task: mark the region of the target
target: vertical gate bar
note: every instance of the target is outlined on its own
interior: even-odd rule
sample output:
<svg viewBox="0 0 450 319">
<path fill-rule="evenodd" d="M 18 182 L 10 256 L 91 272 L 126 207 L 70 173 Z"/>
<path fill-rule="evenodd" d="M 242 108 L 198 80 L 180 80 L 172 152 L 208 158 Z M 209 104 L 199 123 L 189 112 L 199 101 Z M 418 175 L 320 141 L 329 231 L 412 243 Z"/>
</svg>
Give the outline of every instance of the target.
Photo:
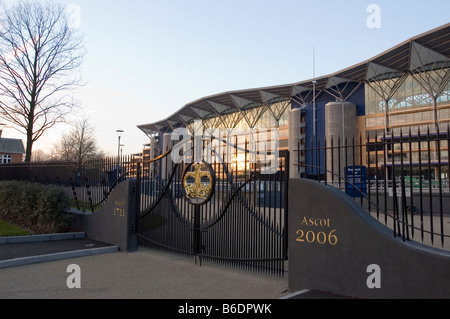
<svg viewBox="0 0 450 319">
<path fill-rule="evenodd" d="M 327 146 L 327 140 L 325 136 L 324 141 L 324 146 L 323 150 L 324 156 L 324 162 L 323 167 L 324 165 L 324 170 L 323 174 L 324 174 L 325 185 L 329 184 L 328 183 L 327 178 L 328 178 L 327 169 L 328 169 L 327 164 L 327 151 L 328 153 Z"/>
<path fill-rule="evenodd" d="M 238 198 L 236 196 L 233 200 L 233 212 L 232 217 L 233 217 L 230 224 L 228 225 L 228 230 L 227 228 L 228 233 L 230 233 L 232 229 L 237 230 L 238 228 L 238 221 L 237 221 L 239 214 L 239 200 L 234 200 Z M 238 137 L 236 134 L 235 139 L 235 169 L 234 173 L 235 177 L 234 186 L 235 184 L 234 191 L 239 186 L 238 161 L 239 152 L 238 149 Z M 235 244 L 237 235 L 234 239 L 230 235 L 229 237 L 231 241 L 229 246 L 233 248 Z M 231 256 L 232 257 L 234 257 L 233 249 L 230 250 Z M 240 195 L 240 192 L 238 192 L 238 195 Z M 231 224 L 232 226 L 231 228 L 230 225 Z"/>
<path fill-rule="evenodd" d="M 255 159 L 255 163 L 253 163 L 252 168 L 253 180 L 252 185 L 253 189 L 252 196 L 252 205 L 254 212 L 260 216 L 260 212 L 257 201 L 258 197 L 258 184 L 260 177 L 257 170 L 257 165 L 259 157 L 257 152 L 254 157 Z M 255 237 L 257 224 L 256 223 L 252 223 L 251 233 L 249 238 L 251 243 L 252 243 L 249 247 L 251 253 L 254 258 L 258 258 L 258 254 L 259 252 L 257 248 Z M 259 142 L 261 132 L 257 136 L 257 141 Z M 258 147 L 254 147 L 254 151 L 256 152 L 258 151 Z M 260 145 L 259 143 L 255 145 Z"/>
<path fill-rule="evenodd" d="M 429 198 L 430 219 L 430 229 L 431 239 L 432 245 L 434 242 L 434 235 L 433 214 L 432 193 L 432 186 L 431 165 L 431 141 L 430 130 L 428 126 L 427 131 L 427 142 L 428 162 L 428 168 Z"/>
<path fill-rule="evenodd" d="M 411 227 L 411 235 L 414 239 L 414 233 L 415 229 L 414 224 L 414 203 L 413 182 L 413 166 L 412 145 L 412 140 L 411 127 L 409 127 L 408 141 L 409 151 L 409 167 L 410 185 L 409 190 L 410 188 L 410 207 L 411 215 L 410 213 Z"/>
<path fill-rule="evenodd" d="M 418 128 L 418 151 L 419 173 L 419 204 L 420 222 L 421 236 L 422 242 L 424 239 L 424 223 L 423 216 L 424 218 L 423 212 L 424 214 L 423 199 L 423 187 L 424 183 L 422 173 L 422 139 L 420 129 L 420 125 Z"/>
<path fill-rule="evenodd" d="M 194 207 L 194 214 L 193 237 L 192 235 L 193 241 L 193 251 L 194 261 L 196 265 L 199 251 L 199 220 L 200 210 L 200 206 L 196 205 Z"/>
<path fill-rule="evenodd" d="M 256 163 L 258 158 L 256 152 L 252 157 L 254 163 L 250 163 L 250 178 L 252 179 L 249 184 L 250 184 L 250 189 L 249 200 L 251 209 L 257 214 L 259 213 L 255 204 L 256 180 Z M 247 234 L 248 239 L 251 244 L 248 244 L 248 252 L 251 257 L 256 259 L 257 252 L 254 248 L 254 241 L 252 240 L 254 237 L 254 233 L 255 223 L 252 223 L 249 228 L 249 234 Z M 257 143 L 258 139 L 258 135 L 256 135 L 253 140 L 254 143 Z M 257 147 L 253 146 L 251 151 L 257 152 Z"/>
<path fill-rule="evenodd" d="M 92 180 L 91 185 L 93 185 L 94 197 L 94 205 L 98 203 L 101 199 L 100 197 L 101 197 L 98 190 L 99 190 L 98 185 L 99 187 L 98 178 L 99 172 L 102 166 L 101 165 L 102 161 L 98 162 L 99 161 L 92 161 L 90 164 L 92 171 Z"/>
<path fill-rule="evenodd" d="M 406 197 L 405 180 L 404 169 L 404 161 L 403 154 L 404 156 L 403 147 L 404 142 L 403 135 L 403 131 L 404 130 L 400 129 L 400 160 L 401 176 L 401 180 L 400 184 L 401 188 L 401 204 L 402 202 L 401 211 L 402 225 L 403 240 L 404 242 L 406 238 L 407 239 L 409 240 L 409 231 L 407 227 L 408 222 L 406 210 L 407 206 Z"/>
<path fill-rule="evenodd" d="M 330 144 L 331 152 L 331 181 L 333 186 L 335 186 L 334 183 L 334 166 L 334 151 L 335 153 L 334 146 L 334 139 L 332 135 L 331 137 L 331 146 Z"/>
<path fill-rule="evenodd" d="M 370 169 L 366 168 L 366 176 L 363 177 L 365 178 L 360 180 L 361 195 L 360 198 L 360 203 L 362 207 L 364 198 L 363 190 L 366 190 L 367 193 L 367 185 L 368 181 L 370 181 Z M 363 153 L 362 136 L 360 131 L 359 138 L 359 160 L 361 171 L 363 166 Z M 366 185 L 362 185 L 363 181 L 363 180 Z M 361 178 L 362 176 L 362 171 L 361 172 Z M 370 196 L 369 194 L 369 198 L 370 200 Z M 369 192 L 370 194 L 370 189 Z"/>
<path fill-rule="evenodd" d="M 352 186 L 353 194 L 353 198 L 355 198 L 356 193 L 356 189 L 355 180 L 356 176 L 354 169 L 355 171 L 355 156 L 356 158 L 355 149 L 355 139 L 353 134 L 352 139 L 351 147 L 352 153 L 352 168 L 353 166 L 352 181 L 353 185 Z"/>
<path fill-rule="evenodd" d="M 226 201 L 230 200 L 230 196 L 232 191 L 231 186 L 231 184 L 232 180 L 228 180 L 228 176 L 223 176 L 226 181 L 225 185 L 226 187 L 226 195 L 225 199 Z M 226 151 L 226 155 L 225 155 L 227 159 L 226 164 L 225 163 L 227 170 L 228 174 L 231 170 L 232 164 L 233 163 L 228 160 L 232 158 L 232 157 L 230 148 L 227 148 Z M 226 248 L 224 247 L 229 245 L 229 237 L 227 236 L 223 242 L 224 243 L 217 244 L 218 247 L 222 247 L 222 252 L 224 252 Z M 221 233 L 225 233 L 226 229 L 226 221 L 225 216 L 220 222 L 221 229 Z M 231 206 L 231 204 L 227 209 L 227 215 L 230 216 Z M 227 140 L 227 143 L 232 142 Z M 225 147 L 224 149 L 224 154 L 225 152 Z M 225 251 L 225 257 L 226 255 L 227 251 L 226 253 Z M 230 154 L 227 153 L 230 151 Z"/>
<path fill-rule="evenodd" d="M 136 191 L 135 198 L 135 217 L 134 234 L 138 234 L 139 229 L 138 228 L 138 220 L 140 211 L 141 193 L 141 186 L 142 178 L 141 167 L 141 163 L 137 162 L 136 179 L 136 188 L 135 193 Z"/>
<path fill-rule="evenodd" d="M 343 171 L 344 177 L 346 177 L 346 173 L 345 173 L 348 166 L 348 143 L 347 136 L 346 136 L 342 138 L 344 138 L 344 148 L 343 146 L 344 152 L 344 173 Z M 345 178 L 345 180 L 347 183 L 347 178 Z"/>
<path fill-rule="evenodd" d="M 306 170 L 306 174 L 307 178 L 312 178 L 307 176 L 310 175 L 313 175 L 313 156 L 312 141 L 312 137 L 309 142 L 309 155 L 307 150 L 306 155 L 306 163 L 307 161 Z M 309 158 L 309 166 L 308 163 L 308 156 Z M 308 173 L 308 165 L 309 167 L 309 174 Z"/>
<path fill-rule="evenodd" d="M 300 141 L 300 138 L 297 138 L 297 164 L 298 166 L 296 168 L 298 175 L 300 178 L 302 177 L 301 166 L 302 161 L 301 160 Z M 296 175 L 297 177 L 297 174 Z"/>
<path fill-rule="evenodd" d="M 368 140 L 366 135 L 365 145 L 366 163 L 367 167 L 366 176 L 366 188 L 368 203 L 368 209 L 369 215 L 371 212 L 371 167 L 370 150 Z M 361 163 L 362 161 L 362 148 L 363 146 L 362 135 L 360 132 L 360 142 L 361 150 L 360 148 L 361 158 Z M 361 203 L 362 205 L 362 200 Z"/>
<path fill-rule="evenodd" d="M 448 123 L 447 125 L 447 179 L 448 177 L 447 184 L 447 191 L 450 197 L 450 126 Z"/>
<path fill-rule="evenodd" d="M 237 230 L 237 240 L 235 240 L 234 244 L 236 248 L 237 253 L 237 257 L 240 258 L 242 254 L 242 247 L 239 243 L 241 242 L 242 232 L 242 218 L 244 211 L 241 200 L 243 200 L 245 192 L 245 187 L 240 190 L 238 194 L 241 199 L 236 202 L 236 210 L 235 227 L 233 228 Z M 239 160 L 237 159 L 236 162 L 237 163 L 236 168 L 236 173 L 238 177 L 238 181 L 237 185 L 242 185 L 242 183 L 245 183 L 245 174 L 243 180 L 239 180 Z M 246 144 L 244 140 L 244 162 L 245 160 Z M 238 147 L 239 140 L 237 136 L 236 141 L 236 147 Z M 245 162 L 244 163 L 244 175 L 245 173 Z M 239 155 L 238 153 L 237 157 L 238 159 Z"/>
<path fill-rule="evenodd" d="M 174 180 L 175 184 L 174 183 L 175 195 L 175 205 L 179 210 L 181 206 L 182 207 L 184 201 L 183 196 L 181 193 L 182 177 L 183 171 L 183 167 L 182 163 L 179 163 L 176 167 L 177 172 L 176 172 Z M 184 248 L 182 241 L 181 230 L 182 229 L 180 221 L 176 218 L 174 218 L 174 225 L 173 230 L 174 228 L 175 235 L 177 238 L 177 245 Z"/>
<path fill-rule="evenodd" d="M 438 125 L 436 128 L 437 133 L 436 148 L 438 164 L 437 171 L 438 178 L 439 196 L 440 226 L 440 233 L 442 248 L 444 245 L 444 230 L 443 209 L 443 198 L 442 187 L 441 166 L 441 145 L 440 141 L 441 139 L 439 127 Z"/>
<path fill-rule="evenodd" d="M 317 161 L 317 138 L 316 136 L 314 140 L 312 140 L 312 173 L 314 177 L 317 181 L 319 181 L 317 171 L 318 164 Z"/>
<path fill-rule="evenodd" d="M 244 143 L 244 178 L 243 182 L 245 185 L 243 189 L 244 193 L 242 195 L 242 200 L 248 204 L 248 193 L 247 189 L 248 183 L 247 185 L 248 178 L 247 174 L 248 174 L 247 166 L 249 162 L 249 140 L 247 136 L 245 136 Z M 240 218 L 240 235 L 242 239 L 240 242 L 242 243 L 246 241 L 246 235 L 248 232 L 249 225 L 246 221 L 247 218 L 243 217 L 249 213 L 247 211 L 244 215 L 244 207 L 241 206 L 242 212 L 239 214 Z M 239 245 L 240 249 L 240 258 L 245 258 L 247 253 L 246 249 L 246 245 Z"/>
<path fill-rule="evenodd" d="M 380 209 L 378 208 L 380 207 L 379 200 L 379 179 L 380 173 L 379 175 L 378 158 L 378 153 L 379 147 L 378 140 L 378 136 L 376 136 L 375 139 L 375 177 L 376 197 L 376 213 L 377 219 L 378 221 Z M 367 133 L 367 144 L 369 144 L 370 138 L 369 133 Z"/>
<path fill-rule="evenodd" d="M 224 209 L 225 203 L 229 200 L 228 195 L 229 197 L 229 185 L 227 173 L 229 168 L 228 156 L 231 155 L 226 153 L 227 149 L 226 144 L 222 147 L 222 158 L 224 162 L 222 168 L 222 202 L 221 209 Z M 219 230 L 221 234 L 223 233 L 224 225 L 223 218 L 219 223 Z M 215 239 L 214 250 L 214 254 L 218 249 L 218 247 L 220 247 L 219 241 Z M 226 140 L 225 143 L 229 142 L 230 141 Z"/>
<path fill-rule="evenodd" d="M 318 179 L 321 183 L 322 179 L 322 167 L 323 163 L 321 161 L 321 154 L 323 150 L 322 145 L 320 138 L 321 137 L 317 137 L 316 140 L 317 158 L 318 166 L 317 164 L 318 169 L 317 173 L 318 175 Z"/>
<path fill-rule="evenodd" d="M 394 237 L 397 237 L 399 229 L 399 223 L 398 225 L 399 220 L 398 216 L 399 212 L 398 211 L 397 190 L 396 184 L 395 169 L 395 147 L 394 134 L 394 130 L 392 130 L 391 137 L 391 154 L 392 174 L 392 178 L 393 200 L 393 205 L 394 221 L 393 225 Z"/>
<path fill-rule="evenodd" d="M 341 140 L 339 135 L 338 138 L 338 144 L 337 148 L 338 152 L 338 177 L 339 189 L 341 189 L 342 178 L 341 169 Z"/>
<path fill-rule="evenodd" d="M 286 260 L 288 259 L 288 227 L 289 217 L 288 219 L 289 212 L 288 207 L 289 207 L 288 203 L 289 197 L 288 199 L 289 183 L 289 167 L 290 157 L 289 159 L 290 153 L 288 152 L 286 153 L 285 162 L 285 171 L 284 192 L 284 228 L 283 233 L 284 239 L 283 237 L 284 242 L 283 251 L 283 259 Z M 284 272 L 284 268 L 283 266 L 283 270 Z M 284 262 L 283 265 L 284 267 Z"/>
<path fill-rule="evenodd" d="M 387 224 L 388 208 L 387 191 L 388 193 L 388 175 L 387 158 L 388 148 L 388 144 L 386 140 L 386 131 L 383 131 L 383 143 L 382 141 L 383 149 L 383 166 L 384 186 L 384 204 L 385 220 L 385 224 Z"/>
<path fill-rule="evenodd" d="M 281 230 L 282 221 L 283 189 L 283 168 L 284 158 L 283 161 L 279 157 L 279 166 L 277 169 L 278 179 L 276 184 L 277 190 L 276 189 L 277 199 L 278 203 L 275 206 L 276 216 L 276 220 L 273 226 L 273 228 L 277 230 Z M 283 248 L 282 243 L 282 239 L 273 232 L 272 231 L 267 233 L 273 238 L 274 244 L 274 248 L 275 248 L 271 254 L 272 257 L 279 257 L 281 253 Z M 279 269 L 277 262 L 274 262 L 274 273 Z M 277 188 L 279 184 L 279 189 Z"/>
<path fill-rule="evenodd" d="M 217 206 L 219 189 L 218 185 L 219 177 L 218 172 L 217 157 L 215 152 L 212 158 L 213 159 L 211 165 L 213 168 L 214 173 L 215 177 L 214 186 L 214 193 L 212 196 L 212 201 L 209 218 L 206 223 L 210 223 L 213 220 L 214 216 L 214 212 L 218 212 L 218 208 Z M 209 230 L 207 230 L 205 235 L 208 239 L 208 242 L 206 247 L 204 251 L 206 255 L 210 252 L 211 248 L 213 245 L 213 238 L 211 238 Z"/>
</svg>

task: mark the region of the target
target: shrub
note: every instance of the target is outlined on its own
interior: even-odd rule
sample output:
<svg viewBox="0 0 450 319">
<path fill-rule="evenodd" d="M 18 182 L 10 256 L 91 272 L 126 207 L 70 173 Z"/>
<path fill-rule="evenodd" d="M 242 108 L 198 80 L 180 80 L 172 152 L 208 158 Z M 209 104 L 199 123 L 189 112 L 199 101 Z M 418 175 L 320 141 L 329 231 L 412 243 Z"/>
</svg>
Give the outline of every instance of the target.
<svg viewBox="0 0 450 319">
<path fill-rule="evenodd" d="M 66 226 L 66 218 L 64 211 L 69 205 L 69 200 L 64 191 L 56 187 L 34 183 L 13 181 L 0 181 L 0 216 L 6 219 L 34 230 L 38 232 L 56 232 L 62 227 Z"/>
</svg>

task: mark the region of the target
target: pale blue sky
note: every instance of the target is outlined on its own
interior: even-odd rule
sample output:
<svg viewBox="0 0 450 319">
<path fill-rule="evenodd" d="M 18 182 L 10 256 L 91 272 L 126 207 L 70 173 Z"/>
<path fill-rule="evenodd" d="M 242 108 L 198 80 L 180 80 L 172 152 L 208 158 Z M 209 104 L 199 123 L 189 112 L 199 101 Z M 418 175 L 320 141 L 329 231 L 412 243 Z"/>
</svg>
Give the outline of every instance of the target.
<svg viewBox="0 0 450 319">
<path fill-rule="evenodd" d="M 154 122 L 168 117 L 186 104 L 202 97 L 228 91 L 292 83 L 313 78 L 312 51 L 315 46 L 316 58 L 316 76 L 330 74 L 368 59 L 412 37 L 450 22 L 450 2 L 445 0 L 405 1 L 352 0 L 348 1 L 324 0 L 307 1 L 297 0 L 127 0 L 55 0 L 79 9 L 80 31 L 84 34 L 87 53 L 83 67 L 84 80 L 88 83 L 77 95 L 93 125 L 100 145 L 107 153 L 117 154 L 117 129 L 123 129 L 124 154 L 140 152 L 143 144 L 148 142 L 147 136 L 138 129 L 137 125 Z M 63 125 L 49 133 L 35 144 L 35 149 L 48 149 L 68 127 Z M 369 4 L 377 4 L 381 9 L 381 28 L 371 29 L 366 25 Z M 6 128 L 5 136 L 17 135 L 13 130 Z"/>
</svg>

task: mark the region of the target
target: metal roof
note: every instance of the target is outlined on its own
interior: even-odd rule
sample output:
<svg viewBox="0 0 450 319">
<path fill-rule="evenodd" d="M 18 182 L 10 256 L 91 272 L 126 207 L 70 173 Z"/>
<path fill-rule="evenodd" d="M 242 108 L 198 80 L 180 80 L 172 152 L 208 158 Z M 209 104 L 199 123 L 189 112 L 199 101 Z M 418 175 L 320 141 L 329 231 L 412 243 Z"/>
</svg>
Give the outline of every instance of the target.
<svg viewBox="0 0 450 319">
<path fill-rule="evenodd" d="M 364 83 L 382 79 L 398 77 L 416 72 L 419 64 L 423 66 L 428 63 L 434 65 L 438 62 L 450 68 L 450 23 L 442 26 L 412 38 L 368 60 L 348 68 L 329 75 L 290 84 L 259 88 L 225 92 L 201 98 L 187 104 L 175 113 L 167 118 L 157 122 L 138 126 L 143 132 L 149 135 L 154 133 L 167 132 L 177 127 L 184 126 L 196 120 L 204 120 L 214 117 L 238 112 L 269 104 L 281 99 L 293 99 L 304 105 L 312 103 L 313 80 L 315 81 L 316 99 L 321 93 L 326 92 L 337 99 L 345 100 L 355 89 Z"/>
</svg>

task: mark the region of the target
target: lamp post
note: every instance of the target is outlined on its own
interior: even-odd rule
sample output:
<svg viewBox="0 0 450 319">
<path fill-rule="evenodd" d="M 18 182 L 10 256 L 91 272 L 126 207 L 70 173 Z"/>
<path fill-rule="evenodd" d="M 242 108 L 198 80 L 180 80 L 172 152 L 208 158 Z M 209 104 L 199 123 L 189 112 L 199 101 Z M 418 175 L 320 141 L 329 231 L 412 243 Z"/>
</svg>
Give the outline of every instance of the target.
<svg viewBox="0 0 450 319">
<path fill-rule="evenodd" d="M 119 178 L 119 174 L 120 156 L 120 150 L 121 144 L 120 142 L 121 138 L 121 134 L 125 131 L 121 130 L 116 130 L 116 132 L 118 135 L 118 147 L 117 160 L 116 173 L 116 177 L 117 181 Z"/>
</svg>

